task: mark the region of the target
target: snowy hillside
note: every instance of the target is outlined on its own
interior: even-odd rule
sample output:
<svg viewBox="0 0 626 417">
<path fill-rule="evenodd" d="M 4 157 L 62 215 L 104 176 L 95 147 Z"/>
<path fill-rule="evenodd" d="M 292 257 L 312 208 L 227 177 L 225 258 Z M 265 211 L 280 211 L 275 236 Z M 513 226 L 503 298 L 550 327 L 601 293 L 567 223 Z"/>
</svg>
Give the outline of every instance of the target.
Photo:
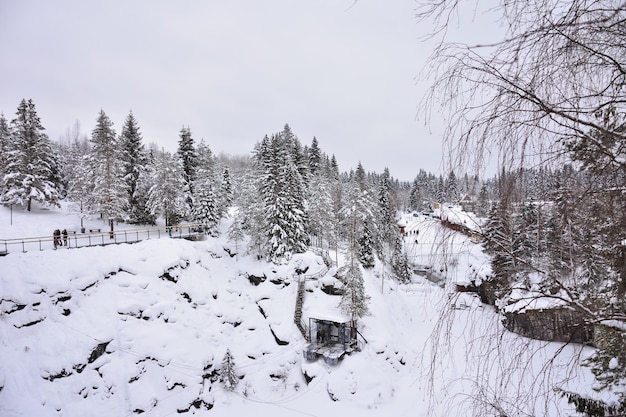
<svg viewBox="0 0 626 417">
<path fill-rule="evenodd" d="M 470 415 L 483 405 L 487 416 L 496 414 L 486 403 L 494 396 L 507 405 L 518 403 L 519 409 L 531 409 L 538 415 L 574 415 L 569 406 L 554 396 L 551 385 L 572 386 L 592 381 L 590 375 L 566 375 L 566 365 L 577 353 L 576 347 L 526 340 L 503 330 L 497 315 L 467 294 L 453 294 L 452 283 L 480 272 L 486 265 L 479 248 L 462 235 L 443 241 L 451 235 L 430 218 L 407 217 L 406 245 L 414 264 L 431 266 L 445 280 L 439 284 L 415 274 L 411 284 L 399 285 L 376 268 L 365 272 L 366 290 L 370 299 L 370 314 L 363 320 L 360 330 L 367 342 L 361 351 L 347 356 L 336 366 L 302 359 L 306 342 L 293 322 L 299 269 L 310 275 L 325 268 L 322 258 L 310 252 L 294 257 L 288 265 L 277 266 L 243 255 L 232 257 L 224 250 L 235 246 L 223 237 L 197 242 L 165 238 L 138 243 L 87 248 L 15 253 L 0 258 L 0 417 L 40 416 L 225 415 L 289 416 L 356 415 L 389 416 Z M 323 293 L 322 285 L 333 281 L 333 267 L 322 278 L 306 280 L 303 318 L 319 315 L 340 315 L 339 297 Z M 220 380 L 220 371 L 227 348 L 232 353 L 239 383 L 231 393 Z M 45 233 L 63 216 L 63 212 L 34 215 L 28 220 Z M 551 374 L 542 372 L 542 365 L 560 349 Z M 543 408 L 546 396 L 555 400 L 547 410 Z"/>
</svg>

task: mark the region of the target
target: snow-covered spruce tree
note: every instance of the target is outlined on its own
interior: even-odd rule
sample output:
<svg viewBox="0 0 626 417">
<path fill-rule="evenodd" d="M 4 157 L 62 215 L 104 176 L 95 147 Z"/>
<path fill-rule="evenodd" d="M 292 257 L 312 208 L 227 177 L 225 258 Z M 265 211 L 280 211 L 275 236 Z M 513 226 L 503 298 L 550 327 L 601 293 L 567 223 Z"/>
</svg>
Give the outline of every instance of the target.
<svg viewBox="0 0 626 417">
<path fill-rule="evenodd" d="M 219 199 L 219 211 L 220 217 L 224 217 L 228 213 L 228 209 L 232 206 L 233 202 L 233 194 L 232 179 L 230 173 L 229 167 L 224 167 L 222 173 L 222 177 L 221 181 L 218 195 Z"/>
<path fill-rule="evenodd" d="M 195 178 L 202 181 L 210 179 L 213 180 L 216 174 L 216 161 L 213 152 L 208 144 L 202 139 L 198 145 L 196 150 L 195 165 Z"/>
<path fill-rule="evenodd" d="M 92 147 L 89 156 L 89 179 L 91 186 L 88 205 L 93 213 L 99 213 L 102 219 L 111 222 L 115 219 L 127 219 L 124 208 L 127 202 L 127 186 L 122 175 L 120 155 L 120 151 L 113 124 L 104 111 L 100 110 L 91 138 Z"/>
<path fill-rule="evenodd" d="M 219 232 L 217 226 L 223 214 L 223 210 L 221 204 L 219 184 L 215 175 L 215 160 L 212 152 L 209 146 L 202 140 L 198 146 L 195 161 L 195 177 L 192 188 L 194 191 L 194 202 L 191 215 L 193 221 L 202 224 L 206 232 L 212 236 L 217 236 Z"/>
<path fill-rule="evenodd" d="M 392 245 L 398 233 L 398 229 L 395 217 L 396 209 L 393 204 L 391 197 L 391 191 L 390 176 L 388 168 L 385 168 L 379 182 L 378 193 L 378 229 L 380 234 L 380 238 L 382 242 Z"/>
<path fill-rule="evenodd" d="M 361 193 L 354 193 L 354 204 L 349 207 L 344 208 L 342 212 L 345 217 L 349 240 L 345 255 L 347 263 L 339 269 L 338 274 L 344 286 L 344 291 L 341 298 L 340 305 L 341 309 L 350 316 L 352 327 L 356 329 L 357 325 L 358 319 L 366 315 L 368 311 L 369 296 L 366 295 L 365 290 L 361 263 L 359 260 L 359 253 L 357 252 L 360 247 L 357 242 L 358 231 L 367 215 L 367 209 L 358 201 L 356 196 Z M 358 180 L 353 180 L 354 186 L 358 189 Z"/>
<path fill-rule="evenodd" d="M 264 223 L 265 219 L 262 204 L 259 204 L 261 197 L 259 193 L 261 177 L 259 163 L 255 158 L 255 167 L 247 170 L 240 183 L 238 196 L 235 203 L 238 208 L 238 214 L 241 219 L 241 225 L 245 233 L 251 238 L 248 247 L 248 252 L 255 252 L 257 259 L 261 259 L 265 256 L 264 247 L 265 238 L 264 235 Z M 255 144 L 255 152 L 259 150 L 260 143 Z"/>
<path fill-rule="evenodd" d="M 241 210 L 237 210 L 227 231 L 229 241 L 234 241 L 235 243 L 236 260 L 238 260 L 239 246 L 239 242 L 242 242 L 245 236 L 243 224 L 243 216 Z"/>
<path fill-rule="evenodd" d="M 329 237 L 331 247 L 334 247 L 336 256 L 335 263 L 338 264 L 339 242 L 346 235 L 344 232 L 344 217 L 343 213 L 344 205 L 344 190 L 343 185 L 340 181 L 338 164 L 334 155 L 332 155 L 326 175 L 331 185 L 332 213 L 331 221 L 332 225 L 333 235 Z"/>
<path fill-rule="evenodd" d="M 476 204 L 475 209 L 476 214 L 480 216 L 486 216 L 488 213 L 490 208 L 490 204 L 487 185 L 486 183 L 482 183 Z"/>
<path fill-rule="evenodd" d="M 375 267 L 375 238 L 367 218 L 362 221 L 361 226 L 360 234 L 357 241 L 358 259 L 363 267 L 367 269 Z"/>
<path fill-rule="evenodd" d="M 69 207 L 70 211 L 75 213 L 81 218 L 81 229 L 84 225 L 83 221 L 85 214 L 91 211 L 88 205 L 91 188 L 91 183 L 85 179 L 89 177 L 89 144 L 87 136 L 80 134 L 80 127 L 77 121 L 71 134 L 70 144 L 65 156 L 62 171 L 65 177 L 66 187 L 66 196 L 72 203 Z"/>
<path fill-rule="evenodd" d="M 193 211 L 192 215 L 193 221 L 202 224 L 203 227 L 206 233 L 214 237 L 219 235 L 218 225 L 220 218 L 220 213 L 218 197 L 214 190 L 211 182 L 207 182 L 203 183 L 198 183 Z"/>
<path fill-rule="evenodd" d="M 342 226 L 345 237 L 348 241 L 350 248 L 350 254 L 356 256 L 357 260 L 362 261 L 364 267 L 373 267 L 375 262 L 374 253 L 376 234 L 373 230 L 375 226 L 371 223 L 374 216 L 374 210 L 375 204 L 372 199 L 364 180 L 357 175 L 353 175 L 351 181 L 346 184 L 344 204 L 341 210 L 342 220 Z"/>
<path fill-rule="evenodd" d="M 417 176 L 413 181 L 411 187 L 409 197 L 409 210 L 422 210 L 421 204 L 423 199 Z"/>
<path fill-rule="evenodd" d="M 373 246 L 383 263 L 387 263 L 391 261 L 392 255 L 396 241 L 399 232 L 395 217 L 396 209 L 393 204 L 391 197 L 391 191 L 390 174 L 388 168 L 385 168 L 383 173 L 380 177 L 378 186 L 377 215 L 375 220 L 377 225 L 377 230 L 379 235 L 377 241 L 379 246 Z"/>
<path fill-rule="evenodd" d="M 227 349 L 226 353 L 223 359 L 222 364 L 220 371 L 220 376 L 222 384 L 223 383 L 226 390 L 231 391 L 235 390 L 239 381 L 236 370 L 234 359 L 230 349 Z"/>
<path fill-rule="evenodd" d="M 460 198 L 460 193 L 458 181 L 456 176 L 453 170 L 451 170 L 445 183 L 445 190 L 446 202 L 453 204 L 457 204 Z"/>
<path fill-rule="evenodd" d="M 402 240 L 399 234 L 397 234 L 394 242 L 392 248 L 391 262 L 391 266 L 395 276 L 400 282 L 405 283 L 410 282 L 412 275 L 407 254 L 403 247 Z"/>
<path fill-rule="evenodd" d="M 315 244 L 322 249 L 325 240 L 329 242 L 334 242 L 336 225 L 333 221 L 333 204 L 331 192 L 331 186 L 327 178 L 315 173 L 309 185 L 308 200 L 308 212 L 309 228 L 311 235 L 315 237 Z"/>
<path fill-rule="evenodd" d="M 35 200 L 45 205 L 57 205 L 60 194 L 58 159 L 44 130 L 32 99 L 27 100 L 23 99 L 18 107 L 15 119 L 10 122 L 10 140 L 4 144 L 5 148 L 3 166 L 4 174 L 2 178 L 2 203 L 6 205 L 14 204 L 26 207 L 27 211 L 31 211 L 31 201 Z"/>
<path fill-rule="evenodd" d="M 137 211 L 137 214 L 141 214 L 143 216 L 136 219 L 141 224 L 156 225 L 157 216 L 152 212 L 149 206 L 150 190 L 153 184 L 153 180 L 155 176 L 155 166 L 154 158 L 150 157 L 150 153 L 147 153 L 146 165 L 142 171 L 141 171 L 137 181 L 137 186 L 135 194 L 135 199 L 138 207 L 146 209 Z"/>
<path fill-rule="evenodd" d="M 444 204 L 447 200 L 446 192 L 445 187 L 445 183 L 443 177 L 440 175 L 435 185 L 435 201 L 440 202 L 438 203 Z"/>
<path fill-rule="evenodd" d="M 516 246 L 514 240 L 513 226 L 511 224 L 511 216 L 506 203 L 498 202 L 493 205 L 488 216 L 488 221 L 484 229 L 484 235 L 485 239 L 483 245 L 486 253 L 492 256 L 491 263 L 492 275 L 485 280 L 485 293 L 483 301 L 493 305 L 497 300 L 501 298 L 509 292 L 511 288 L 511 283 L 516 280 L 518 258 L 516 258 Z"/>
<path fill-rule="evenodd" d="M 307 239 L 305 231 L 305 221 L 302 179 L 299 172 L 293 163 L 287 145 L 291 143 L 281 135 L 273 135 L 271 139 L 265 137 L 255 149 L 256 169 L 259 174 L 259 180 L 255 182 L 258 187 L 258 194 L 262 200 L 262 208 L 263 218 L 258 218 L 262 223 L 262 230 L 264 231 L 266 252 L 268 258 L 271 262 L 280 263 L 290 258 L 293 253 L 300 253 L 306 249 Z"/>
<path fill-rule="evenodd" d="M 313 177 L 319 173 L 322 167 L 322 152 L 319 146 L 318 140 L 314 136 L 312 141 L 311 146 L 308 151 L 308 162 L 309 172 Z"/>
<path fill-rule="evenodd" d="M 156 157 L 151 185 L 148 194 L 147 206 L 151 213 L 156 216 L 160 215 L 164 218 L 166 226 L 170 226 L 176 224 L 188 214 L 188 206 L 185 198 L 184 187 L 185 182 L 181 159 L 161 150 Z"/>
<path fill-rule="evenodd" d="M 131 110 L 130 111 L 122 128 L 119 139 L 120 156 L 122 175 L 126 184 L 126 200 L 125 210 L 127 214 L 129 222 L 135 224 L 143 224 L 149 222 L 150 215 L 145 204 L 147 199 L 139 195 L 139 179 L 143 171 L 145 171 L 147 162 L 147 155 L 138 123 Z"/>
<path fill-rule="evenodd" d="M 8 122 L 5 117 L 3 113 L 0 113 L 0 154 L 4 157 L 0 158 L 0 199 L 4 192 L 4 183 L 3 179 L 6 171 L 7 158 L 4 155 L 7 155 L 9 150 L 9 143 L 11 139 L 10 131 Z"/>
<path fill-rule="evenodd" d="M 176 155 L 180 159 L 183 172 L 185 199 L 188 206 L 186 212 L 190 213 L 192 210 L 194 202 L 194 184 L 196 180 L 197 160 L 198 157 L 196 151 L 194 142 L 189 127 L 183 127 L 180 132 L 180 137 L 178 143 L 178 147 Z"/>
</svg>

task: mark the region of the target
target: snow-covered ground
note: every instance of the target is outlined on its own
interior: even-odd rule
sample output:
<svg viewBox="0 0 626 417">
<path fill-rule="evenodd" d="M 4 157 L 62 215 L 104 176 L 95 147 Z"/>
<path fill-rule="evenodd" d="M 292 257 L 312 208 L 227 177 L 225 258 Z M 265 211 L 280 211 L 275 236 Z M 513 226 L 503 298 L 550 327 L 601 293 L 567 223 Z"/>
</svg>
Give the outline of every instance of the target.
<svg viewBox="0 0 626 417">
<path fill-rule="evenodd" d="M 444 280 L 438 284 L 416 274 L 411 284 L 399 285 L 378 267 L 365 272 L 366 293 L 370 296 L 370 314 L 362 320 L 363 348 L 334 366 L 302 359 L 306 342 L 293 322 L 298 284 L 296 270 L 307 268 L 307 275 L 324 269 L 322 258 L 310 252 L 294 257 L 288 265 L 277 266 L 256 260 L 254 256 L 229 256 L 236 246 L 224 236 L 199 242 L 166 238 L 101 247 L 11 253 L 0 258 L 0 416 L 129 416 L 143 414 L 152 416 L 185 415 L 228 416 L 250 415 L 279 417 L 300 415 L 437 416 L 496 415 L 496 410 L 488 405 L 495 397 L 505 409 L 524 409 L 536 415 L 574 415 L 569 406 L 555 395 L 551 387 L 586 387 L 592 382 L 589 373 L 568 373 L 568 365 L 579 355 L 580 347 L 529 340 L 504 331 L 496 314 L 468 294 L 454 293 L 454 282 L 463 282 L 489 267 L 480 249 L 465 236 L 444 229 L 432 217 L 406 216 L 407 232 L 405 243 L 412 263 L 436 272 Z M 26 212 L 13 209 L 11 226 L 9 208 L 0 207 L 0 238 L 49 235 L 54 228 L 76 228 L 79 220 L 64 208 Z M 302 316 L 340 316 L 339 298 L 320 291 L 323 283 L 332 282 L 333 267 L 321 278 L 307 280 Z M 232 354 L 240 380 L 234 392 L 227 391 L 216 378 L 227 348 Z M 546 361 L 556 355 L 550 373 L 544 370 Z M 256 286 L 248 276 L 267 278 Z M 87 219 L 90 225 L 104 227 L 98 219 Z M 307 383 L 303 371 L 314 378 Z M 220 226 L 226 231 L 227 219 Z"/>
</svg>

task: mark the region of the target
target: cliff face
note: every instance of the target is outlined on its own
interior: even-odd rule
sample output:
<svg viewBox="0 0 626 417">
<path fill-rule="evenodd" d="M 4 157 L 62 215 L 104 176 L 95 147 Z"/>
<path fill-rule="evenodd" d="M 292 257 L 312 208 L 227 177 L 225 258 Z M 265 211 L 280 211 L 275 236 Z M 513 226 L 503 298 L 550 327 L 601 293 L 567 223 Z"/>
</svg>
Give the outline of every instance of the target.
<svg viewBox="0 0 626 417">
<path fill-rule="evenodd" d="M 593 345 L 593 326 L 587 323 L 583 314 L 567 307 L 559 307 L 548 309 L 527 310 L 516 312 L 503 312 L 503 325 L 508 330 L 529 338 L 550 341 L 555 341 L 569 343 L 579 343 Z"/>
</svg>

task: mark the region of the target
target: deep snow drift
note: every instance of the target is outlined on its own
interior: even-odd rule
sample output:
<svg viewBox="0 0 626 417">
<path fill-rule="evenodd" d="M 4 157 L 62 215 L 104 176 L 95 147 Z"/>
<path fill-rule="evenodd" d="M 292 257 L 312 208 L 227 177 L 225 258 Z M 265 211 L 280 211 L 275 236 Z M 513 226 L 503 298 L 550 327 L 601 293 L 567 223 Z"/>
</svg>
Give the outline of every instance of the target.
<svg viewBox="0 0 626 417">
<path fill-rule="evenodd" d="M 133 244 L 14 253 L 0 258 L 0 416 L 70 416 L 195 415 L 320 416 L 334 414 L 385 416 L 469 415 L 483 409 L 482 415 L 497 415 L 488 402 L 497 397 L 502 406 L 533 410 L 536 415 L 574 415 L 570 407 L 553 393 L 552 386 L 571 387 L 592 383 L 590 374 L 569 374 L 567 364 L 580 353 L 580 347 L 529 340 L 504 331 L 496 314 L 469 295 L 453 293 L 453 283 L 481 273 L 487 265 L 480 249 L 465 236 L 444 230 L 435 220 L 420 216 L 405 216 L 408 232 L 405 243 L 412 262 L 435 269 L 445 281 L 438 285 L 416 274 L 409 285 L 396 284 L 380 266 L 365 272 L 366 291 L 370 298 L 370 314 L 362 320 L 360 331 L 366 339 L 361 351 L 347 356 L 336 366 L 303 360 L 306 342 L 293 322 L 299 268 L 310 275 L 326 268 L 321 258 L 311 252 L 296 256 L 286 265 L 277 266 L 261 262 L 241 251 L 237 257 L 229 256 L 236 246 L 224 236 L 199 242 L 165 238 Z M 18 236 L 16 229 L 27 230 L 30 236 L 45 236 L 58 225 L 76 223 L 62 210 L 48 210 L 32 213 L 14 212 L 14 225 L 8 225 L 8 209 L 0 207 L 0 239 Z M 322 278 L 308 279 L 302 317 L 342 314 L 338 307 L 340 297 L 322 293 L 322 286 L 334 282 L 332 267 Z M 240 380 L 234 392 L 227 391 L 218 376 L 226 350 L 231 350 Z M 548 374 L 541 367 L 561 348 Z M 545 397 L 553 400 L 545 409 Z"/>
</svg>

